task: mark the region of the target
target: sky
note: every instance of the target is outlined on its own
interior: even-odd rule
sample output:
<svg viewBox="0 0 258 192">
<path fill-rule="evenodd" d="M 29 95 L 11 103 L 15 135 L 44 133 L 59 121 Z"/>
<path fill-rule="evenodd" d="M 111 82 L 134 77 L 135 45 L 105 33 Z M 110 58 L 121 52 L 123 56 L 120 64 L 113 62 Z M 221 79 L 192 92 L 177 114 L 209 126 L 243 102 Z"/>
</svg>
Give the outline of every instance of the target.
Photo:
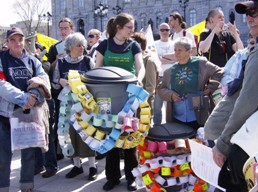
<svg viewBox="0 0 258 192">
<path fill-rule="evenodd" d="M 15 1 L 16 0 L 5 0 L 3 4 L 0 7 L 0 26 L 10 26 L 10 24 L 12 24 L 16 23 L 16 22 L 21 20 L 19 16 L 15 13 L 14 14 L 13 8 L 12 8 Z"/>
</svg>

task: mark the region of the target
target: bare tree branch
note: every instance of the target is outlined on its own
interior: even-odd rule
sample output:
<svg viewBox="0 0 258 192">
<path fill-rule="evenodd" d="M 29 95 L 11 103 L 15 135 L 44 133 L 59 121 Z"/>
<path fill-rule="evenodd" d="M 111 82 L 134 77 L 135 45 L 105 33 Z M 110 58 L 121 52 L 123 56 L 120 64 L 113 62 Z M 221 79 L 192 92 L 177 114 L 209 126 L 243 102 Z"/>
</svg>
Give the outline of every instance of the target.
<svg viewBox="0 0 258 192">
<path fill-rule="evenodd" d="M 41 23 L 43 14 L 50 10 L 51 0 L 16 0 L 13 6 L 14 9 L 16 14 L 20 17 L 22 22 L 27 30 L 28 34 L 29 34 L 36 31 L 40 24 Z"/>
</svg>

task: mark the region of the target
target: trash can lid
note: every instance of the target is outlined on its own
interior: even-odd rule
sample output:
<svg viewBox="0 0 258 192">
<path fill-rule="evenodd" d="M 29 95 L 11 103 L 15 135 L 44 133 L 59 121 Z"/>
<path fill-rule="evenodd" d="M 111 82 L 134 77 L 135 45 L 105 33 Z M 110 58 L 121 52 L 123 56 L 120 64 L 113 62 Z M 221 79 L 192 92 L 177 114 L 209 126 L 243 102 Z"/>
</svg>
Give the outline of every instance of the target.
<svg viewBox="0 0 258 192">
<path fill-rule="evenodd" d="M 118 67 L 98 67 L 100 68 L 95 68 L 87 72 L 82 77 L 82 81 L 85 83 L 101 84 L 114 83 L 133 83 L 137 82 L 137 80 L 136 76 L 131 73 L 130 72 Z"/>
<path fill-rule="evenodd" d="M 187 138 L 191 138 L 195 136 L 196 135 L 196 131 L 193 128 L 186 125 L 175 123 L 164 123 L 166 124 L 157 125 L 150 129 L 148 134 L 147 139 L 155 141 L 169 141 L 182 138 L 182 139 Z"/>
</svg>

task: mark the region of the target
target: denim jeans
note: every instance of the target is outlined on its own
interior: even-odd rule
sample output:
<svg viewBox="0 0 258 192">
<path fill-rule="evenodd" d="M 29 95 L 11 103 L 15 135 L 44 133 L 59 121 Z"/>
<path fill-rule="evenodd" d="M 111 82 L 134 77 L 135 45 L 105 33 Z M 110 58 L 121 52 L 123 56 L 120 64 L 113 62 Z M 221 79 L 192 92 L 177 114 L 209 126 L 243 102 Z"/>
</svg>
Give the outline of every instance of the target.
<svg viewBox="0 0 258 192">
<path fill-rule="evenodd" d="M 39 148 L 35 148 L 35 169 L 36 169 L 40 168 L 44 166 L 46 170 L 56 170 L 58 169 L 56 155 L 55 137 L 54 130 L 50 130 L 49 139 L 49 149 L 46 153 L 42 153 L 41 149 Z"/>
<path fill-rule="evenodd" d="M 8 189 L 10 185 L 10 181 L 11 163 L 12 159 L 11 142 L 10 127 L 9 123 L 1 121 L 0 119 L 0 173 L 0 191 L 8 191 Z M 22 149 L 21 152 L 21 160 L 20 181 L 20 189 L 24 190 L 29 189 L 33 189 L 34 177 L 34 164 L 35 152 L 34 148 L 28 148 L 26 149 Z"/>
<path fill-rule="evenodd" d="M 49 129 L 50 133 L 49 134 L 49 149 L 46 153 L 42 153 L 41 149 L 39 148 L 35 148 L 35 167 L 36 169 L 41 168 L 44 166 L 46 170 L 56 170 L 58 169 L 56 155 L 56 145 L 55 147 L 56 132 L 54 129 L 54 118 L 55 108 L 54 101 L 52 98 L 51 100 L 47 100 L 47 101 L 49 108 L 50 115 L 49 122 Z"/>
<path fill-rule="evenodd" d="M 55 137 L 54 130 L 51 130 L 50 128 L 49 141 L 49 149 L 46 153 L 42 153 L 41 149 L 39 148 L 35 148 L 35 169 L 41 168 L 44 166 L 46 170 L 56 170 L 58 169 L 56 155 Z"/>
</svg>

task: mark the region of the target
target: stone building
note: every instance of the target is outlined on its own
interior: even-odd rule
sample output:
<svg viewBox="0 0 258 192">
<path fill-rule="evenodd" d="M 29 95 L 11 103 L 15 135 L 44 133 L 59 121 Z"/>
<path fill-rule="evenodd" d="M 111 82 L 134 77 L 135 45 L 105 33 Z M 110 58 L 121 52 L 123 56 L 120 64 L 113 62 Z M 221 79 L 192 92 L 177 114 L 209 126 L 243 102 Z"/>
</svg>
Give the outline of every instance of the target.
<svg viewBox="0 0 258 192">
<path fill-rule="evenodd" d="M 11 29 L 9 28 L 11 27 L 0 26 L 0 51 L 2 49 L 2 45 L 6 42 L 6 36 L 7 30 Z"/>
<path fill-rule="evenodd" d="M 214 0 L 99 0 L 101 1 L 93 0 L 52 0 L 52 30 L 53 38 L 60 39 L 58 29 L 58 21 L 64 17 L 68 17 L 72 19 L 75 25 L 75 31 L 79 31 L 86 35 L 91 28 L 105 29 L 105 25 L 110 17 L 114 16 L 121 11 L 129 13 L 135 17 L 136 23 L 135 30 L 138 31 L 142 29 L 145 30 L 150 23 L 152 25 L 153 33 L 157 33 L 159 24 L 163 22 L 167 22 L 169 14 L 174 11 L 178 11 L 183 17 L 184 15 L 188 27 L 192 26 L 204 20 L 207 16 L 209 10 L 217 7 L 221 8 L 225 15 L 225 21 L 228 22 L 230 13 L 235 15 L 236 23 L 237 27 L 240 31 L 241 37 L 245 43 L 247 36 L 248 30 L 245 19 L 245 15 L 234 14 L 234 4 L 240 0 L 226 0 L 222 1 Z M 98 7 L 99 13 L 95 12 Z M 103 5 L 100 9 L 100 2 Z"/>
</svg>

